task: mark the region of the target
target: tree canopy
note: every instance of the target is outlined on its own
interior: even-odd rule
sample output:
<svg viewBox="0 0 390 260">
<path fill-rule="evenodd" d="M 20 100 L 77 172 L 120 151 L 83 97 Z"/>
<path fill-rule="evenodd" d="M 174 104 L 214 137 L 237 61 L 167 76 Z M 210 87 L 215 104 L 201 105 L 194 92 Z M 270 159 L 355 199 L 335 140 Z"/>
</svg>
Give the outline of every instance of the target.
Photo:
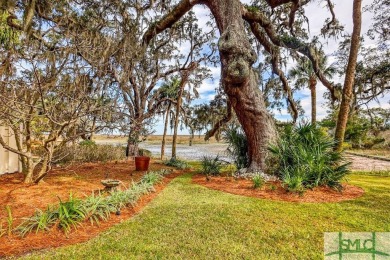
<svg viewBox="0 0 390 260">
<path fill-rule="evenodd" d="M 336 134 L 338 145 L 342 142 L 350 107 L 361 107 L 388 91 L 388 19 L 384 10 L 389 2 L 375 1 L 364 9 L 374 14 L 374 23 L 368 35 L 383 42 L 375 47 L 364 49 L 361 43 L 361 0 L 354 0 L 353 14 L 354 27 L 351 37 L 345 37 L 344 28 L 336 16 L 332 0 L 321 1 L 329 15 L 324 21 L 319 35 L 311 36 L 306 10 L 313 0 L 254 0 L 249 4 L 236 0 L 170 0 L 160 1 L 120 0 L 84 1 L 68 0 L 54 1 L 44 0 L 16 1 L 2 0 L 0 21 L 1 65 L 1 91 L 4 107 L 22 100 L 23 108 L 14 111 L 5 109 L 0 118 L 2 124 L 12 125 L 17 129 L 22 124 L 23 144 L 16 152 L 35 163 L 37 155 L 28 149 L 28 140 L 34 137 L 31 127 L 42 121 L 49 125 L 40 131 L 50 137 L 41 146 L 48 152 L 39 155 L 39 163 L 50 165 L 52 151 L 56 147 L 46 145 L 61 137 L 67 143 L 77 136 L 85 136 L 101 129 L 116 129 L 128 136 L 127 154 L 137 154 L 138 144 L 151 129 L 151 125 L 157 116 L 167 109 L 167 104 L 172 101 L 176 105 L 175 120 L 176 130 L 184 90 L 187 85 L 194 89 L 211 77 L 210 68 L 218 63 L 222 71 L 219 90 L 223 95 L 225 109 L 214 107 L 216 113 L 225 112 L 208 125 L 208 137 L 212 136 L 232 118 L 237 118 L 248 138 L 249 172 L 264 171 L 267 148 L 277 137 L 270 106 L 284 104 L 279 100 L 284 100 L 295 123 L 302 109 L 286 69 L 291 61 L 300 62 L 310 70 L 311 81 L 320 81 L 326 88 L 330 102 L 340 108 Z M 338 68 L 345 81 L 343 86 L 338 85 L 326 71 L 323 48 L 320 37 L 343 37 L 344 41 L 340 43 Z M 165 93 L 164 83 L 175 77 L 180 79 L 179 95 L 173 97 Z M 210 19 L 202 28 L 194 10 L 195 6 L 202 6 L 210 10 Z M 187 120 L 189 126 L 200 129 L 199 122 Z M 24 118 L 14 123 L 15 118 Z"/>
</svg>

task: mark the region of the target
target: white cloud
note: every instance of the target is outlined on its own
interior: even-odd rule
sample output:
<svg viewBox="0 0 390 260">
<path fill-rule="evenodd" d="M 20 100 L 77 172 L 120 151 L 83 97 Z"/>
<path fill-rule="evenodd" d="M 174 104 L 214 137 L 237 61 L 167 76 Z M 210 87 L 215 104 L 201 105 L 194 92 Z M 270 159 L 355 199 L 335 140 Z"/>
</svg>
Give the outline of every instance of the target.
<svg viewBox="0 0 390 260">
<path fill-rule="evenodd" d="M 203 5 L 196 5 L 193 9 L 194 12 L 199 21 L 198 22 L 200 28 L 207 28 L 207 22 L 211 21 L 210 20 L 210 15 L 211 13 L 207 7 Z"/>
<path fill-rule="evenodd" d="M 203 99 L 210 94 L 210 92 L 215 90 L 215 89 L 218 85 L 219 84 L 214 81 L 216 80 L 208 80 L 204 81 L 198 89 L 197 89 L 200 95 L 201 95 L 201 99 Z"/>
</svg>

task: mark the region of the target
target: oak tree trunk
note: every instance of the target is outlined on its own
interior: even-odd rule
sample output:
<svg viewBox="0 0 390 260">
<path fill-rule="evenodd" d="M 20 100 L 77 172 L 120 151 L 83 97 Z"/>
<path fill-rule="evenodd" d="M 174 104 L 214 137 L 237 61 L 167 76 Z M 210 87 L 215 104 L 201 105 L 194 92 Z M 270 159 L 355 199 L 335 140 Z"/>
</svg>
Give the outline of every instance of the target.
<svg viewBox="0 0 390 260">
<path fill-rule="evenodd" d="M 241 13 L 241 2 L 238 0 L 209 0 L 205 3 L 210 9 L 215 18 L 221 35 L 218 45 L 220 54 L 222 75 L 222 83 L 223 87 L 248 139 L 248 152 L 250 165 L 247 171 L 250 172 L 265 171 L 266 167 L 265 160 L 269 143 L 276 135 L 274 122 L 266 107 L 263 96 L 259 88 L 258 79 L 252 66 L 257 59 L 257 55 L 252 48 L 247 35 Z"/>
<path fill-rule="evenodd" d="M 33 183 L 33 176 L 35 165 L 32 158 L 26 158 L 26 167 L 27 168 L 23 169 L 25 175 L 24 179 L 24 183 L 28 184 Z"/>
<path fill-rule="evenodd" d="M 276 137 L 276 133 L 273 119 L 266 108 L 263 95 L 259 88 L 258 79 L 252 65 L 257 61 L 257 56 L 250 43 L 242 17 L 243 13 L 241 0 L 182 0 L 166 15 L 158 22 L 152 25 L 145 33 L 143 37 L 143 43 L 148 44 L 155 35 L 170 27 L 176 22 L 196 4 L 205 4 L 210 10 L 216 21 L 220 36 L 218 45 L 221 63 L 222 76 L 221 81 L 223 87 L 248 139 L 248 152 L 250 164 L 248 170 L 253 172 L 258 171 L 264 171 L 266 166 L 265 163 L 268 145 L 270 141 Z"/>
<path fill-rule="evenodd" d="M 142 120 L 133 120 L 135 121 L 131 124 L 129 133 L 128 138 L 126 150 L 126 157 L 138 156 L 139 150 L 138 143 L 139 145 L 141 133 L 142 127 L 142 123 L 138 123 L 138 121 L 142 122 Z"/>
<path fill-rule="evenodd" d="M 343 90 L 342 99 L 339 111 L 335 134 L 335 139 L 336 143 L 335 150 L 340 151 L 342 150 L 342 146 L 344 139 L 347 122 L 350 109 L 351 102 L 353 98 L 353 88 L 356 69 L 357 59 L 360 44 L 361 22 L 361 8 L 362 0 L 354 0 L 353 5 L 353 31 L 351 41 L 351 45 L 348 63 L 345 78 Z"/>
<path fill-rule="evenodd" d="M 49 170 L 49 166 L 50 158 L 52 156 L 46 155 L 41 164 L 42 165 L 37 177 L 34 181 L 34 183 L 38 184 L 47 174 Z"/>
</svg>

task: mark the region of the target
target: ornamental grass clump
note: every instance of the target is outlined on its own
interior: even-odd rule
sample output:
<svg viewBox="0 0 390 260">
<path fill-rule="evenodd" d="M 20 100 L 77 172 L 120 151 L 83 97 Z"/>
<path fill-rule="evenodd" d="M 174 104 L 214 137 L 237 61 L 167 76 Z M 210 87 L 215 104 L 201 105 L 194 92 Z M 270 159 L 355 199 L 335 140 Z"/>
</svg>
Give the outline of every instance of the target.
<svg viewBox="0 0 390 260">
<path fill-rule="evenodd" d="M 125 148 L 121 146 L 118 146 L 106 144 L 97 144 L 92 141 L 84 141 L 77 145 L 64 146 L 56 150 L 54 154 L 54 159 L 56 163 L 61 164 L 77 163 L 92 162 L 102 162 L 122 160 L 126 159 L 125 152 Z"/>
<path fill-rule="evenodd" d="M 221 169 L 223 165 L 223 163 L 219 158 L 219 156 L 213 157 L 208 156 L 204 156 L 201 162 L 201 172 L 207 176 L 211 175 L 212 176 L 216 176 L 220 174 Z"/>
<path fill-rule="evenodd" d="M 163 176 L 160 172 L 156 172 L 152 171 L 147 174 L 146 174 L 141 178 L 141 182 L 144 182 L 149 183 L 154 185 L 155 184 L 161 182 L 162 178 L 163 180 Z"/>
<path fill-rule="evenodd" d="M 107 221 L 110 217 L 112 213 L 118 213 L 123 208 L 127 206 L 134 206 L 140 197 L 155 190 L 154 185 L 162 181 L 165 175 L 171 171 L 161 170 L 147 173 L 143 176 L 139 182 L 133 184 L 128 189 L 121 191 L 116 191 L 112 192 L 107 196 L 100 193 L 97 195 L 93 194 L 89 197 L 83 200 L 75 198 L 70 194 L 68 201 L 62 201 L 59 197 L 59 203 L 57 207 L 53 207 L 49 206 L 46 210 L 39 210 L 38 208 L 33 216 L 26 219 L 15 229 L 22 237 L 33 231 L 41 231 L 48 230 L 52 227 L 57 225 L 61 229 L 67 234 L 73 228 L 77 228 L 83 221 L 88 220 L 92 224 L 99 224 L 100 221 Z M 2 224 L 0 230 L 1 236 L 4 233 Z"/>
<path fill-rule="evenodd" d="M 188 163 L 184 161 L 180 160 L 176 158 L 171 158 L 171 159 L 164 162 L 165 165 L 173 167 L 180 169 L 188 169 L 189 167 Z"/>
<path fill-rule="evenodd" d="M 238 170 L 245 168 L 249 166 L 248 143 L 247 137 L 246 136 L 241 127 L 231 127 L 224 131 L 223 138 L 228 144 L 228 146 L 227 151 L 229 155 L 233 160 Z"/>
<path fill-rule="evenodd" d="M 264 186 L 265 182 L 264 178 L 259 174 L 257 174 L 252 177 L 253 188 L 256 189 L 262 188 Z"/>
<path fill-rule="evenodd" d="M 71 230 L 72 227 L 77 228 L 78 225 L 85 219 L 86 215 L 85 206 L 82 200 L 75 198 L 70 193 L 69 200 L 64 202 L 59 198 L 59 206 L 57 211 L 58 213 L 58 224 L 59 228 L 64 230 L 66 234 L 67 233 Z"/>
<path fill-rule="evenodd" d="M 334 151 L 335 142 L 320 128 L 312 124 L 306 123 L 295 127 L 291 126 L 286 127 L 278 143 L 269 147 L 270 153 L 277 165 L 275 168 L 276 173 L 288 190 L 300 192 L 305 189 L 320 186 L 326 186 L 341 190 L 341 181 L 348 173 L 348 165 L 351 163 L 345 162 L 341 152 Z"/>
<path fill-rule="evenodd" d="M 24 218 L 24 220 L 22 224 L 16 228 L 16 231 L 23 237 L 28 233 L 35 231 L 35 232 L 44 231 L 48 231 L 50 227 L 51 227 L 57 222 L 58 218 L 58 211 L 49 206 L 48 206 L 46 210 L 44 210 L 36 209 L 35 214 L 32 216 L 28 218 Z"/>
<path fill-rule="evenodd" d="M 107 203 L 107 197 L 105 197 L 101 194 L 95 195 L 93 192 L 92 196 L 91 196 L 84 200 L 84 203 L 86 219 L 89 220 L 92 225 L 96 223 L 98 226 L 101 220 L 102 221 L 106 221 L 110 218 L 110 214 L 116 211 L 116 207 L 113 206 L 109 203 Z"/>
</svg>

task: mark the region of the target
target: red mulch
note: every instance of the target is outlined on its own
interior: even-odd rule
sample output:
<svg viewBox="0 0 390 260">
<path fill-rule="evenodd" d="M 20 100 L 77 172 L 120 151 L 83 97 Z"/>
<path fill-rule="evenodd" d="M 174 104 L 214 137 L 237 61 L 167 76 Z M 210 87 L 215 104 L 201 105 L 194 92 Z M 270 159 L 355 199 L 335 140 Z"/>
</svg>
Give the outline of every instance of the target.
<svg viewBox="0 0 390 260">
<path fill-rule="evenodd" d="M 106 173 L 109 172 L 108 178 L 121 180 L 126 188 L 133 181 L 137 181 L 143 176 L 144 172 L 136 172 L 133 161 L 112 162 L 114 163 L 90 163 L 77 166 L 73 166 L 67 169 L 59 168 L 54 169 L 44 180 L 44 183 L 37 185 L 27 185 L 22 183 L 23 176 L 19 173 L 0 176 L 0 222 L 3 222 L 3 227 L 7 228 L 5 206 L 10 204 L 14 220 L 14 228 L 21 222 L 23 217 L 27 217 L 32 216 L 36 208 L 44 209 L 49 205 L 58 203 L 58 195 L 62 200 L 67 200 L 70 191 L 76 197 L 85 197 L 91 194 L 91 192 L 101 190 L 103 187 L 100 181 L 106 178 Z M 10 237 L 6 235 L 0 238 L 0 257 L 13 256 L 24 254 L 35 250 L 52 248 L 84 242 L 94 237 L 115 224 L 120 223 L 128 219 L 140 211 L 154 198 L 162 191 L 171 180 L 182 173 L 175 170 L 172 174 L 166 175 L 162 182 L 155 186 L 156 191 L 147 195 L 142 196 L 135 207 L 123 208 L 119 216 L 112 214 L 108 222 L 101 221 L 99 225 L 92 225 L 88 222 L 83 223 L 77 230 L 73 230 L 66 236 L 63 232 L 54 227 L 48 232 L 29 233 L 26 237 L 22 238 L 14 234 Z M 167 167 L 161 164 L 151 162 L 150 170 L 156 170 Z"/>
<path fill-rule="evenodd" d="M 359 197 L 363 195 L 364 191 L 362 188 L 347 184 L 343 184 L 343 191 L 339 192 L 328 187 L 317 187 L 311 190 L 308 190 L 302 195 L 286 191 L 278 181 L 268 182 L 260 189 L 254 189 L 252 181 L 244 179 L 235 179 L 231 177 L 211 177 L 209 181 L 207 181 L 204 175 L 195 175 L 193 178 L 193 183 L 199 184 L 208 188 L 222 191 L 233 194 L 259 198 L 283 201 L 292 202 L 310 202 L 315 203 L 334 202 L 338 202 L 346 200 L 351 200 Z M 270 188 L 274 186 L 274 191 Z"/>
</svg>

